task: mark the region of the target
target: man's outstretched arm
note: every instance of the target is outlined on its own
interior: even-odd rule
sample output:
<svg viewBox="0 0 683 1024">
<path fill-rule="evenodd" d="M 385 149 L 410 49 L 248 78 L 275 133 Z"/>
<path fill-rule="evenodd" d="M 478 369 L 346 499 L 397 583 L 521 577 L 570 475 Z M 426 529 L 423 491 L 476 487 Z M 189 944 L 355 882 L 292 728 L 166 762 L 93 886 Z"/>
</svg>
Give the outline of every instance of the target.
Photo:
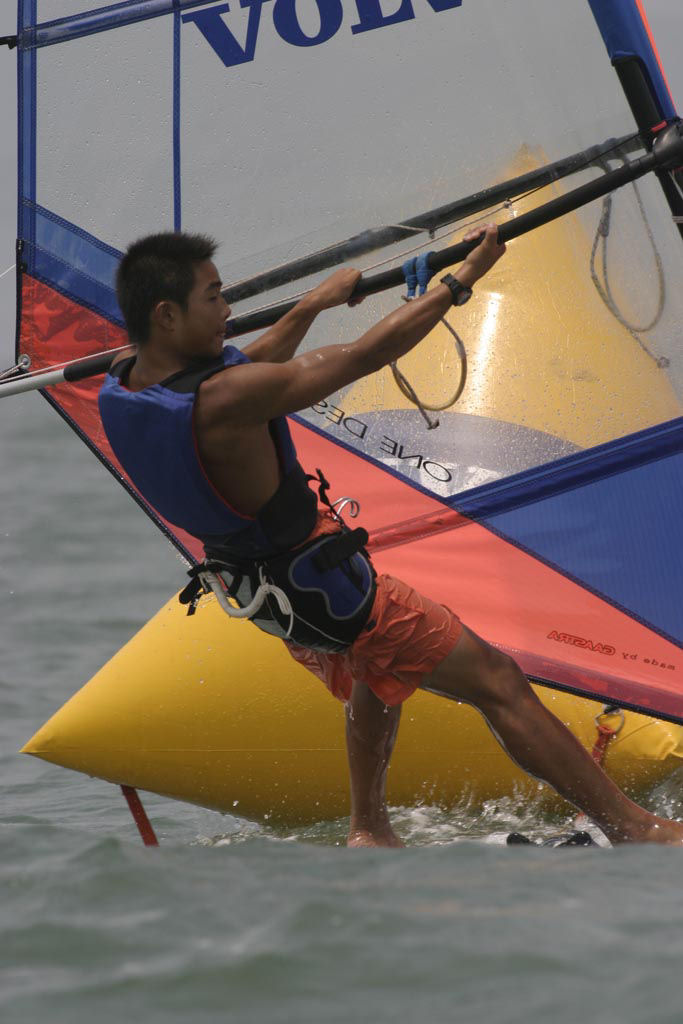
<svg viewBox="0 0 683 1024">
<path fill-rule="evenodd" d="M 291 310 L 272 327 L 242 351 L 252 362 L 283 363 L 293 358 L 299 345 L 317 316 L 322 311 L 349 301 L 349 305 L 357 305 L 361 300 L 348 300 L 361 275 L 359 271 L 348 269 L 341 269 L 330 276 L 310 292 Z"/>
<path fill-rule="evenodd" d="M 414 348 L 431 330 L 451 306 L 452 296 L 447 285 L 439 285 L 417 299 L 400 307 L 352 343 L 332 345 L 305 353 L 282 364 L 259 362 L 232 367 L 229 374 L 216 374 L 203 385 L 200 411 L 206 429 L 231 423 L 240 429 L 265 423 L 275 417 L 289 414 L 315 404 L 340 388 L 376 371 Z M 455 275 L 462 283 L 470 287 L 492 267 L 506 249 L 498 243 L 496 225 L 490 225 L 481 244 L 472 251 Z"/>
</svg>

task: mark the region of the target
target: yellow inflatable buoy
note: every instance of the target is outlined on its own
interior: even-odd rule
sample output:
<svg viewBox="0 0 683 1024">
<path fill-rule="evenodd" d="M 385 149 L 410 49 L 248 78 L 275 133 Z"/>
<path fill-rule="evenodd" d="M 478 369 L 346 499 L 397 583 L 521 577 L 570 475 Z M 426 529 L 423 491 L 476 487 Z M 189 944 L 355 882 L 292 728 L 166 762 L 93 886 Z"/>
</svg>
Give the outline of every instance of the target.
<svg viewBox="0 0 683 1024">
<path fill-rule="evenodd" d="M 175 597 L 28 741 L 23 752 L 97 777 L 219 810 L 277 824 L 293 825 L 331 819 L 348 814 L 348 790 L 342 706 L 274 640 L 249 623 L 230 620 L 212 597 L 202 599 L 196 615 L 189 618 Z M 447 809 L 466 799 L 484 800 L 516 793 L 536 794 L 538 785 L 513 764 L 488 731 L 483 719 L 472 709 L 419 691 L 406 702 L 389 779 L 389 800 L 393 805 L 436 804 Z M 633 795 L 663 780 L 679 765 L 683 751 L 683 728 L 627 712 L 622 723 L 614 719 L 615 736 L 608 745 L 605 766 L 612 778 Z M 594 702 L 539 687 L 539 697 L 591 750 L 598 736 L 596 718 L 603 708 Z"/>
</svg>

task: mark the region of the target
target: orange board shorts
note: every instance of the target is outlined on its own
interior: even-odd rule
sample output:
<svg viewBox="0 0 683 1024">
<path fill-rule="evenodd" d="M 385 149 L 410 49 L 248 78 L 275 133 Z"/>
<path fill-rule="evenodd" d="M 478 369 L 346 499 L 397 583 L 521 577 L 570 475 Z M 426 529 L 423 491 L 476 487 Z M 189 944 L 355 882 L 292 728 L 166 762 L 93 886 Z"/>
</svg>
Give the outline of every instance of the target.
<svg viewBox="0 0 683 1024">
<path fill-rule="evenodd" d="M 384 704 L 391 706 L 400 704 L 418 688 L 423 680 L 446 656 L 458 642 L 463 628 L 459 618 L 450 609 L 427 598 L 402 581 L 388 575 L 378 575 L 374 602 L 368 621 L 369 625 L 346 651 L 334 653 L 316 651 L 284 641 L 293 658 L 323 681 L 334 697 L 344 701 L 350 700 L 353 681 L 363 681 Z M 311 537 L 339 530 L 330 517 L 322 514 Z"/>
</svg>

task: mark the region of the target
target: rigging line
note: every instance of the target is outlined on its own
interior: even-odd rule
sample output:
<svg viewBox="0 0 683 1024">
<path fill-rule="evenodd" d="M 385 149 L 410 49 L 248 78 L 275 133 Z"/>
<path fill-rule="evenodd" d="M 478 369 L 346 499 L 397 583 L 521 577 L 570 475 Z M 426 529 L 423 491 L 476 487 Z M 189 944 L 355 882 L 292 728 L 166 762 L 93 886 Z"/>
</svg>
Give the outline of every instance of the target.
<svg viewBox="0 0 683 1024">
<path fill-rule="evenodd" d="M 649 173 L 665 171 L 679 165 L 683 159 L 683 123 L 676 122 L 665 127 L 656 137 L 651 151 L 618 168 L 562 194 L 499 226 L 498 235 L 499 242 L 507 242 L 569 213 Z M 261 314 L 247 313 L 228 321 L 226 335 L 231 336 L 247 333 L 270 325 L 276 322 L 293 308 L 293 304 L 282 302 Z M 360 279 L 354 291 L 354 298 L 376 293 L 403 284 L 402 268 L 393 268 Z M 465 259 L 479 240 L 459 243 L 433 253 L 427 258 L 431 271 L 443 269 Z"/>
<path fill-rule="evenodd" d="M 612 138 L 564 158 L 411 218 L 406 218 L 398 225 L 387 225 L 363 231 L 342 241 L 326 246 L 315 252 L 291 261 L 279 264 L 255 275 L 226 286 L 221 292 L 230 304 L 270 290 L 402 240 L 415 231 L 426 231 L 432 236 L 436 229 L 488 208 L 537 182 L 539 188 L 584 169 L 608 154 L 620 149 L 628 150 L 644 148 L 639 132 L 616 139 Z"/>
<path fill-rule="evenodd" d="M 602 258 L 603 279 L 608 300 L 616 315 L 620 316 L 620 321 L 633 332 L 640 333 L 646 333 L 653 329 L 659 322 L 663 313 L 666 295 L 666 287 L 662 259 L 656 244 L 643 204 L 641 195 L 636 183 L 632 183 L 641 216 L 651 245 L 656 267 L 659 288 L 658 305 L 655 313 L 650 322 L 642 326 L 631 323 L 618 311 L 616 302 L 610 288 L 607 263 L 607 245 L 609 234 L 609 224 L 604 238 Z"/>
<path fill-rule="evenodd" d="M 555 178 L 519 195 L 511 195 L 495 208 L 488 208 L 479 216 L 459 224 L 459 230 L 465 230 L 495 216 L 499 213 L 510 209 L 514 202 L 520 202 L 534 195 L 555 182 Z M 367 266 L 364 272 L 370 272 L 392 263 L 402 260 L 406 257 L 450 236 L 454 231 L 453 225 L 458 221 L 450 221 L 448 229 L 437 235 L 430 231 L 430 237 L 419 243 Z M 310 289 L 306 289 L 281 299 L 280 298 L 251 309 L 247 315 L 255 315 L 276 307 L 284 302 L 297 301 L 308 293 Z M 601 158 L 621 149 L 627 144 L 640 136 L 636 133 L 619 141 L 610 149 L 601 154 L 599 165 L 604 167 L 604 173 L 609 172 L 606 165 Z M 583 166 L 575 168 L 577 172 L 596 162 L 595 158 Z M 320 250 L 321 253 L 329 250 Z M 226 288 L 223 292 L 225 298 Z"/>
<path fill-rule="evenodd" d="M 593 284 L 606 307 L 619 324 L 624 327 L 648 356 L 662 369 L 670 365 L 668 357 L 655 355 L 639 335 L 651 331 L 660 321 L 665 307 L 666 295 L 666 283 L 662 259 L 649 222 L 640 191 L 635 181 L 632 184 L 635 193 L 640 215 L 645 227 L 654 257 L 658 282 L 658 301 L 657 308 L 650 322 L 642 325 L 631 323 L 620 310 L 611 288 L 608 264 L 608 241 L 610 236 L 613 199 L 611 194 L 603 198 L 602 213 L 595 234 L 590 257 L 590 271 Z M 601 244 L 601 265 L 603 281 L 600 281 L 596 268 L 596 254 Z"/>
<path fill-rule="evenodd" d="M 678 193 L 681 199 L 683 200 L 683 189 L 680 184 L 678 176 L 676 172 L 672 172 L 668 175 L 674 187 Z M 680 217 L 674 216 L 673 218 L 675 223 L 680 223 L 681 219 Z"/>
<path fill-rule="evenodd" d="M 410 402 L 417 407 L 419 411 L 426 423 L 428 429 L 436 429 L 439 425 L 439 419 L 433 420 L 429 417 L 425 407 L 407 379 L 399 368 L 395 360 L 389 364 L 396 383 L 399 389 Z"/>
<path fill-rule="evenodd" d="M 576 173 L 589 167 L 594 165 L 603 170 L 603 173 L 608 173 L 607 158 L 612 154 L 624 150 L 627 144 L 632 142 L 637 139 L 640 140 L 640 133 L 635 133 L 631 136 L 617 141 L 614 146 L 601 152 L 599 156 L 592 159 L 581 166 L 576 167 L 572 173 Z M 520 194 L 516 194 L 510 198 L 516 202 L 520 202 L 526 199 L 552 184 L 557 180 L 556 178 L 549 182 L 542 183 L 526 192 Z M 622 154 L 622 162 L 627 165 L 629 162 Z M 643 148 L 641 140 L 641 148 Z"/>
<path fill-rule="evenodd" d="M 440 234 L 431 236 L 417 244 L 369 265 L 364 269 L 364 273 L 370 272 L 393 263 L 422 250 L 452 235 L 454 229 L 450 227 Z M 297 293 L 293 293 L 282 299 L 278 299 L 249 310 L 248 315 L 256 314 L 267 311 L 278 306 L 284 302 L 294 302 L 307 295 L 312 289 L 308 288 Z M 495 209 L 489 209 L 480 216 L 459 225 L 458 230 L 465 231 L 471 227 L 478 225 L 499 213 L 509 209 L 512 201 L 507 200 Z"/>
<path fill-rule="evenodd" d="M 13 270 L 15 269 L 16 264 L 13 264 L 4 271 L 0 273 L 0 279 L 1 279 Z"/>
<path fill-rule="evenodd" d="M 388 227 L 405 231 L 415 233 L 422 233 L 425 229 L 421 227 L 413 227 L 407 224 L 403 223 L 399 223 L 395 224 L 391 224 L 387 225 Z"/>
<path fill-rule="evenodd" d="M 389 364 L 396 383 L 399 389 L 406 398 L 416 406 L 427 424 L 428 429 L 434 429 L 439 427 L 439 419 L 432 420 L 427 412 L 439 412 L 451 408 L 459 399 L 464 389 L 467 378 L 467 360 L 466 351 L 462 340 L 456 331 L 445 318 L 440 318 L 440 322 L 452 335 L 460 362 L 460 378 L 456 389 L 451 398 L 441 404 L 436 405 L 427 403 L 421 400 L 408 380 L 398 366 L 397 360 Z M 403 296 L 404 301 L 411 301 L 407 296 Z"/>
</svg>

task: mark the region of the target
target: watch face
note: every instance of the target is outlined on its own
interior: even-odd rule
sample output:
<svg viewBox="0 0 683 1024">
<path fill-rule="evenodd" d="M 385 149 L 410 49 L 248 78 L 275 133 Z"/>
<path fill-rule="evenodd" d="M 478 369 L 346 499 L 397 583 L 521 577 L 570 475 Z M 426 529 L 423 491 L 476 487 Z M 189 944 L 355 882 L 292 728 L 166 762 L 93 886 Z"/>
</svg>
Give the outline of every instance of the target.
<svg viewBox="0 0 683 1024">
<path fill-rule="evenodd" d="M 472 296 L 472 290 L 465 286 L 461 286 L 461 290 L 459 290 L 456 296 L 455 300 L 455 304 L 458 306 L 464 305 Z"/>
</svg>

